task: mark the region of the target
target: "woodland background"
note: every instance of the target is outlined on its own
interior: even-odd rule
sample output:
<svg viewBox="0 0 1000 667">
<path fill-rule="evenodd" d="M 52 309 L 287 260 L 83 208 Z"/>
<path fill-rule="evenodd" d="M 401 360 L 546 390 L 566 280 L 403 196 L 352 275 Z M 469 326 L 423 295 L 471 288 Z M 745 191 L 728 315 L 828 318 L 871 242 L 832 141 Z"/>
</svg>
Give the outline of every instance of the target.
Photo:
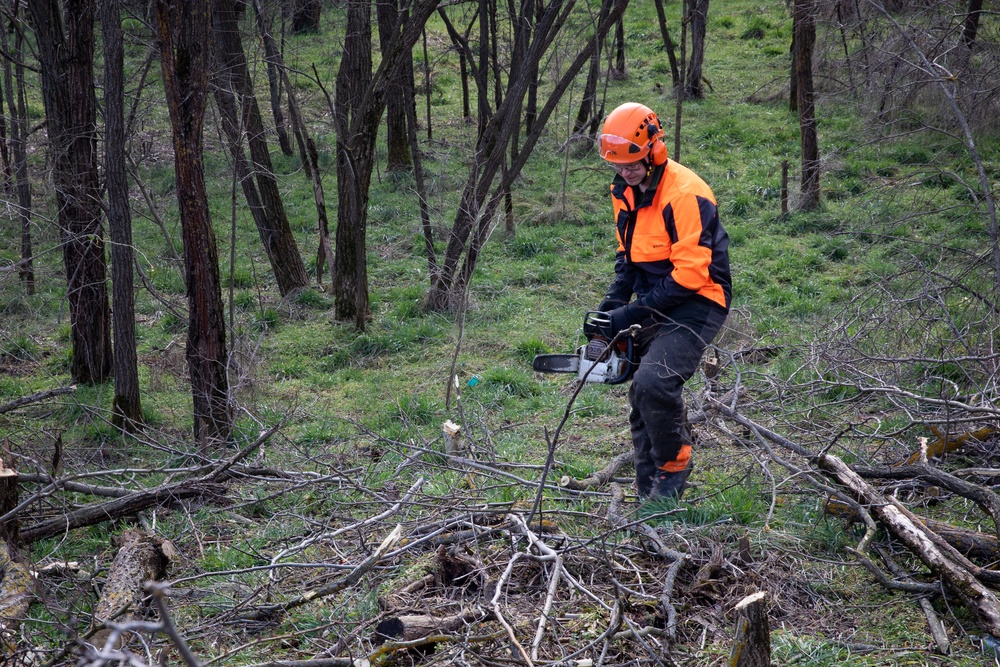
<svg viewBox="0 0 1000 667">
<path fill-rule="evenodd" d="M 0 631 L 6 664 L 358 665 L 363 664 L 758 664 L 973 665 L 996 662 L 1000 646 L 997 429 L 1000 240 L 995 193 L 1000 174 L 997 10 L 979 1 L 681 1 L 365 2 L 3 0 L 0 36 L 0 174 L 5 211 L 0 238 Z M 695 485 L 680 503 L 638 503 L 632 487 L 625 387 L 578 386 L 567 376 L 535 376 L 529 362 L 536 352 L 568 352 L 581 342 L 581 321 L 610 281 L 615 249 L 605 169 L 592 147 L 603 114 L 629 99 L 654 107 L 666 124 L 669 152 L 713 186 L 731 242 L 735 299 L 727 327 L 688 388 L 689 416 L 697 439 Z M 738 602 L 759 591 L 771 631 L 753 641 L 738 633 Z"/>
</svg>

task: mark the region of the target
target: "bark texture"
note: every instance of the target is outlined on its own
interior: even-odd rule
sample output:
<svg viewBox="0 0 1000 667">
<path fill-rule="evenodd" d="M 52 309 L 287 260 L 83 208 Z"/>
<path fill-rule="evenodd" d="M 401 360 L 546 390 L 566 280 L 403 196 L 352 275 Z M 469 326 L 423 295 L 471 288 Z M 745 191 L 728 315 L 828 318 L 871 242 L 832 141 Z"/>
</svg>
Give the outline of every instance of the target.
<svg viewBox="0 0 1000 667">
<path fill-rule="evenodd" d="M 126 133 L 124 115 L 124 57 L 123 34 L 120 21 L 120 4 L 118 0 L 102 0 L 101 11 L 105 57 L 104 107 L 105 123 L 105 175 L 108 198 L 108 217 L 112 248 L 112 284 L 114 343 L 114 368 L 115 392 L 113 406 L 113 421 L 117 427 L 132 431 L 142 422 L 142 414 L 136 350 L 132 226 L 125 158 Z"/>
<path fill-rule="evenodd" d="M 211 0 L 216 63 L 214 93 L 220 111 L 222 126 L 235 163 L 238 176 L 282 297 L 308 285 L 309 279 L 292 233 L 272 165 L 262 117 L 250 74 L 240 34 L 239 12 L 235 0 Z M 242 146 L 244 136 L 249 147 L 250 159 L 248 163 Z"/>
<path fill-rule="evenodd" d="M 169 564 L 170 547 L 166 547 L 166 554 L 163 540 L 138 530 L 127 530 L 114 541 L 118 550 L 109 570 L 94 614 L 96 622 L 106 622 L 114 619 L 115 624 L 142 617 L 145 596 L 144 585 L 146 581 L 159 581 L 166 575 Z M 95 646 L 103 647 L 110 632 L 107 628 L 97 632 L 91 641 Z"/>
<path fill-rule="evenodd" d="M 736 614 L 736 629 L 734 642 L 727 667 L 771 667 L 770 632 L 766 604 L 766 593 L 759 592 L 748 596 L 738 603 L 734 610 Z"/>
<path fill-rule="evenodd" d="M 207 96 L 211 41 L 211 17 L 209 0 L 157 0 L 155 4 L 157 39 L 161 57 L 161 68 L 173 132 L 176 183 L 183 237 L 186 290 L 189 309 L 189 319 L 186 354 L 193 397 L 195 437 L 203 447 L 224 441 L 229 437 L 232 417 L 229 404 L 224 309 L 221 291 L 216 240 L 210 217 L 203 167 L 203 129 Z"/>
<path fill-rule="evenodd" d="M 812 75 L 812 58 L 816 36 L 814 9 L 814 0 L 794 0 L 794 33 L 797 103 L 799 116 L 801 140 L 801 194 L 799 204 L 800 210 L 813 210 L 819 205 L 820 193 L 820 184 L 818 140 L 815 118 L 814 91 Z"/>
<path fill-rule="evenodd" d="M 96 92 L 93 84 L 95 0 L 37 0 L 28 4 L 33 17 L 41 69 L 42 89 L 57 205 L 64 264 L 66 272 L 72 343 L 71 374 L 74 382 L 86 384 L 105 382 L 111 376 L 112 356 L 101 203 L 101 190 L 97 166 Z"/>
</svg>

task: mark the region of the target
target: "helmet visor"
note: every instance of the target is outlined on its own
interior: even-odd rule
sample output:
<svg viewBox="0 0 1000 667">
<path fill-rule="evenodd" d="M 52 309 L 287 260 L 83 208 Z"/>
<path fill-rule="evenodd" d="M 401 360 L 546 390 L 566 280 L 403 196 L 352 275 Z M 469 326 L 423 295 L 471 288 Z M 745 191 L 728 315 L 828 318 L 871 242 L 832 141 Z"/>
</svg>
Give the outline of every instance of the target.
<svg viewBox="0 0 1000 667">
<path fill-rule="evenodd" d="M 633 142 L 616 135 L 610 134 L 601 134 L 599 140 L 599 148 L 602 159 L 615 163 L 630 163 L 635 162 L 643 158 L 649 150 Z"/>
</svg>

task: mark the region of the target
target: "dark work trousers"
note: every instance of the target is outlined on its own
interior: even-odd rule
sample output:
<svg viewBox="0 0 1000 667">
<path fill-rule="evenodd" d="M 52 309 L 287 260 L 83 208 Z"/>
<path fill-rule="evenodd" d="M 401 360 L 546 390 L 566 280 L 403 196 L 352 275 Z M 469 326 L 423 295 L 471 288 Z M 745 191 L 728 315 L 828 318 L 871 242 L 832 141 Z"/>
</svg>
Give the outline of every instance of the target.
<svg viewBox="0 0 1000 667">
<path fill-rule="evenodd" d="M 653 477 L 661 466 L 676 459 L 683 444 L 692 444 L 685 425 L 682 391 L 684 383 L 692 377 L 699 365 L 703 352 L 719 332 L 726 318 L 726 312 L 719 306 L 699 298 L 692 298 L 664 314 L 660 321 L 643 327 L 637 339 L 640 363 L 634 375 L 629 393 L 631 407 L 630 426 L 634 449 L 634 461 L 638 491 L 641 496 L 649 495 Z"/>
</svg>

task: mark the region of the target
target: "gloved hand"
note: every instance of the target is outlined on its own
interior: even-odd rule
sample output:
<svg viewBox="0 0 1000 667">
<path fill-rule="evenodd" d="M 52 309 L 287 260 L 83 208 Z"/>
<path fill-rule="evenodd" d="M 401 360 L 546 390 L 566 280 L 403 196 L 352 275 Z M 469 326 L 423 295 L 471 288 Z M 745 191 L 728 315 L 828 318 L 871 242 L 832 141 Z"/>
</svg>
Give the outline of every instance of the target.
<svg viewBox="0 0 1000 667">
<path fill-rule="evenodd" d="M 640 324 L 647 316 L 646 308 L 640 305 L 636 300 L 626 305 L 615 308 L 609 312 L 611 320 L 612 335 L 616 335 L 621 331 L 627 329 L 634 324 Z"/>
<path fill-rule="evenodd" d="M 596 310 L 599 312 L 603 312 L 608 313 L 618 307 L 625 305 L 626 301 L 616 298 L 606 296 L 599 305 Z"/>
</svg>

